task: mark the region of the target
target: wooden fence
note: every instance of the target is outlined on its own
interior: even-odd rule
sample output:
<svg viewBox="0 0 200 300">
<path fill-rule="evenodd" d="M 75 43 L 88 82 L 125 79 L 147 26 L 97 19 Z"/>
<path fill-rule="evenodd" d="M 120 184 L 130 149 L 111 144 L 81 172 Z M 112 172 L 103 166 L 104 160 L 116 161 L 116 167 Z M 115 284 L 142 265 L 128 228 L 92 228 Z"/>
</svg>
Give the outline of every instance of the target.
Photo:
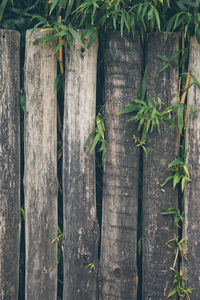
<svg viewBox="0 0 200 300">
<path fill-rule="evenodd" d="M 141 157 L 141 152 L 134 142 L 133 135 L 138 133 L 136 124 L 127 122 L 128 116 L 118 114 L 137 94 L 144 68 L 147 75 L 147 91 L 150 97 L 159 99 L 168 106 L 177 102 L 179 91 L 176 73 L 169 68 L 159 73 L 164 63 L 156 54 L 169 57 L 179 50 L 179 34 L 171 33 L 166 41 L 163 33 L 153 33 L 148 35 L 144 48 L 137 33 L 134 38 L 113 33 L 108 35 L 104 65 L 106 109 L 105 114 L 107 149 L 103 170 L 102 213 L 102 226 L 97 221 L 96 194 L 95 153 L 83 148 L 83 144 L 95 126 L 96 104 L 96 84 L 98 41 L 96 40 L 90 50 L 86 51 L 81 45 L 74 41 L 72 50 L 65 47 L 65 87 L 63 141 L 63 205 L 64 235 L 63 267 L 64 271 L 63 288 L 63 300 L 101 300 L 130 299 L 155 300 L 166 299 L 170 292 L 174 288 L 172 267 L 176 256 L 176 245 L 165 243 L 179 231 L 173 224 L 173 217 L 167 217 L 161 213 L 171 207 L 179 208 L 178 189 L 173 190 L 172 184 L 160 186 L 169 175 L 167 168 L 169 163 L 175 158 L 177 150 L 177 130 L 161 125 L 161 134 L 154 130 L 147 142 L 148 158 Z M 26 36 L 26 43 L 24 73 L 24 84 L 26 99 L 26 112 L 24 118 L 24 191 L 25 213 L 25 300 L 57 300 L 57 243 L 52 243 L 58 228 L 57 179 L 57 97 L 53 87 L 57 74 L 57 62 L 52 45 L 32 45 L 29 40 L 30 30 Z M 20 207 L 21 166 L 20 135 L 20 108 L 19 99 L 20 77 L 20 35 L 17 31 L 0 30 L 0 235 L 0 300 L 18 300 L 21 219 L 19 215 Z M 193 181 L 185 186 L 185 215 L 183 229 L 183 235 L 187 243 L 184 252 L 187 259 L 183 259 L 183 270 L 188 278 L 187 286 L 194 289 L 190 299 L 200 300 L 200 235 L 199 231 L 200 207 L 200 92 L 195 84 L 189 90 L 187 101 L 194 109 L 194 118 L 188 113 L 186 136 L 187 165 Z M 200 47 L 193 37 L 190 42 L 189 71 L 200 80 Z M 139 257 L 137 253 L 138 227 L 142 219 L 142 252 Z M 92 272 L 87 266 L 92 263 L 95 267 Z M 177 299 L 175 294 L 170 299 Z"/>
</svg>

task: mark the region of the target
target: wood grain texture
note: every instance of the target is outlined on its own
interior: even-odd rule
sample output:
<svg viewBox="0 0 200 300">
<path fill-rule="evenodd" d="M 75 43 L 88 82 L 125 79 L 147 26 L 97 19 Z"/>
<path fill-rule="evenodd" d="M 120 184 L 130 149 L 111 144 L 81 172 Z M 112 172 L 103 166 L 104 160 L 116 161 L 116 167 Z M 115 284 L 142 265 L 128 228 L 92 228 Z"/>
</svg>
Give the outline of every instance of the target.
<svg viewBox="0 0 200 300">
<path fill-rule="evenodd" d="M 166 245 L 167 241 L 175 236 L 176 230 L 173 225 L 173 217 L 165 216 L 161 213 L 171 207 L 177 207 L 178 203 L 178 196 L 177 189 L 173 191 L 171 182 L 161 188 L 161 185 L 170 174 L 167 170 L 169 163 L 176 157 L 177 141 L 177 132 L 170 129 L 168 125 L 161 124 L 161 133 L 159 134 L 156 128 L 150 136 L 147 141 L 148 159 L 144 158 L 143 167 L 143 204 L 142 219 L 143 233 L 142 232 L 143 241 L 143 300 L 159 300 L 167 299 L 168 294 L 173 288 L 173 277 L 169 267 L 172 267 L 175 256 L 175 249 L 174 244 L 170 247 Z M 170 58 L 179 48 L 178 35 L 175 33 L 168 35 L 168 39 L 165 41 L 164 33 L 153 33 L 148 35 L 146 49 L 147 54 L 146 61 L 147 85 L 147 92 L 151 99 L 155 98 L 165 103 L 165 108 L 178 101 L 178 87 L 175 75 L 170 68 L 162 72 L 158 72 L 163 66 L 165 62 L 158 58 L 157 54 Z M 176 296 L 171 298 L 176 300 Z"/>
<path fill-rule="evenodd" d="M 117 114 L 125 108 L 137 94 L 137 89 L 140 85 L 141 75 L 142 53 L 139 35 L 137 32 L 134 38 L 125 36 L 122 39 L 119 33 L 111 33 L 108 37 L 107 47 L 105 54 L 105 88 L 106 110 L 106 128 L 107 150 L 104 164 L 103 183 L 103 200 L 102 223 L 101 257 L 102 293 L 102 300 L 129 299 L 136 299 L 137 291 L 137 264 L 136 260 L 137 252 L 137 225 L 138 203 L 138 185 L 139 163 L 139 150 L 135 145 L 133 137 L 137 130 L 135 124 L 126 122 L 130 116 Z"/>
<path fill-rule="evenodd" d="M 185 207 L 184 232 L 184 237 L 187 242 L 186 247 L 186 254 L 187 260 L 183 259 L 183 267 L 186 277 L 188 277 L 187 288 L 195 288 L 191 295 L 191 299 L 194 300 L 200 299 L 200 255 L 199 257 L 200 249 L 200 230 L 199 232 L 200 224 L 200 89 L 194 85 L 188 90 L 188 104 L 191 105 L 194 111 L 194 119 L 191 118 L 190 109 L 188 111 L 188 116 L 186 136 L 186 151 L 187 155 L 186 162 L 192 181 L 186 184 L 184 195 Z M 195 37 L 191 37 L 190 43 L 189 70 L 200 81 L 200 47 Z"/>
<path fill-rule="evenodd" d="M 20 231 L 20 218 L 19 214 L 20 204 L 20 125 L 19 102 L 20 74 L 19 60 L 20 54 L 20 36 L 19 32 L 8 30 L 0 30 L 0 299 L 5 300 L 14 300 L 18 298 L 19 265 Z"/>
<path fill-rule="evenodd" d="M 94 42 L 91 49 L 87 51 L 79 44 L 74 39 L 73 44 L 73 50 L 66 49 L 65 55 L 66 59 L 65 97 L 64 118 L 64 133 L 63 156 L 63 182 L 64 232 L 65 236 L 64 245 L 64 300 L 80 300 L 96 299 L 96 275 L 85 267 L 90 263 L 97 263 L 98 244 L 99 230 L 96 215 L 96 187 L 95 164 L 95 152 L 90 153 L 89 148 L 84 150 L 83 146 L 86 139 L 94 128 L 96 111 L 96 73 L 98 41 Z"/>
<path fill-rule="evenodd" d="M 29 37 L 31 31 L 27 31 L 26 37 L 25 76 L 26 110 L 25 119 L 25 145 L 24 143 L 25 157 L 24 188 L 25 196 L 25 211 L 26 215 L 25 230 L 26 252 L 26 263 L 25 296 L 26 300 L 34 300 L 38 299 L 55 300 L 57 295 L 57 243 L 51 244 L 57 232 L 57 130 L 56 107 L 56 94 L 53 89 L 55 80 L 57 75 L 57 61 L 51 45 L 43 46 L 30 44 Z M 39 30 L 34 33 L 32 40 L 39 34 Z"/>
</svg>

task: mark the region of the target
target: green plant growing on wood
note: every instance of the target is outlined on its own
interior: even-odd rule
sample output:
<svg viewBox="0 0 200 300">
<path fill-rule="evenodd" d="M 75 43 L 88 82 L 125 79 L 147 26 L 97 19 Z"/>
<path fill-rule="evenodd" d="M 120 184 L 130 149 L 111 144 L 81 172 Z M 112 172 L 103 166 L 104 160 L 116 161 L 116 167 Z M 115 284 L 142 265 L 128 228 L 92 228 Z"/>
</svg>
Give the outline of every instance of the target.
<svg viewBox="0 0 200 300">
<path fill-rule="evenodd" d="M 166 123 L 172 126 L 174 121 L 168 115 L 170 108 L 162 110 L 164 103 L 155 99 L 155 98 L 151 100 L 147 94 L 146 96 L 146 75 L 145 73 L 142 82 L 141 89 L 137 93 L 138 99 L 133 99 L 134 104 L 129 104 L 126 108 L 119 112 L 119 114 L 128 114 L 132 113 L 133 115 L 128 120 L 128 122 L 132 121 L 138 123 L 138 129 L 141 133 L 141 136 L 139 138 L 134 135 L 135 143 L 136 141 L 136 146 L 141 146 L 143 149 L 147 159 L 148 152 L 145 146 L 148 134 L 153 132 L 155 126 L 160 134 L 160 123 Z"/>
<path fill-rule="evenodd" d="M 103 163 L 106 153 L 106 148 L 105 129 L 105 122 L 104 124 L 105 116 L 105 109 L 104 105 L 102 106 L 101 106 L 99 111 L 96 117 L 96 126 L 95 128 L 90 134 L 86 140 L 84 144 L 84 149 L 87 146 L 91 139 L 93 139 L 92 145 L 90 149 L 90 152 L 92 152 L 96 147 L 97 151 L 102 152 L 102 161 Z"/>
<path fill-rule="evenodd" d="M 172 268 L 170 269 L 174 272 L 174 276 L 173 283 L 175 286 L 175 287 L 176 288 L 172 289 L 167 298 L 169 298 L 174 295 L 177 294 L 182 299 L 186 298 L 186 299 L 190 300 L 190 298 L 189 294 L 191 294 L 194 289 L 192 288 L 185 288 L 185 282 L 189 279 L 184 276 L 183 275 L 182 270 L 178 271 L 176 269 Z"/>
<path fill-rule="evenodd" d="M 61 246 L 61 244 L 64 238 L 64 234 L 61 230 L 59 226 L 58 225 L 58 230 L 56 234 L 56 237 L 52 240 L 52 244 L 56 242 L 57 241 L 59 246 Z"/>
<path fill-rule="evenodd" d="M 174 215 L 174 226 L 180 227 L 179 223 L 183 221 L 184 215 L 183 211 L 181 214 L 180 210 L 174 207 L 167 209 L 166 211 L 162 212 L 162 215 Z"/>
<path fill-rule="evenodd" d="M 19 214 L 22 218 L 23 217 L 24 222 L 26 219 L 26 215 L 24 209 L 21 207 L 19 210 Z"/>
<path fill-rule="evenodd" d="M 165 184 L 171 180 L 173 180 L 173 189 L 175 189 L 175 188 L 180 181 L 181 185 L 181 190 L 183 193 L 184 189 L 186 180 L 187 181 L 191 181 L 188 169 L 183 159 L 179 156 L 169 164 L 168 169 L 170 171 L 174 174 L 168 177 L 167 178 L 161 186 L 163 187 Z"/>
</svg>

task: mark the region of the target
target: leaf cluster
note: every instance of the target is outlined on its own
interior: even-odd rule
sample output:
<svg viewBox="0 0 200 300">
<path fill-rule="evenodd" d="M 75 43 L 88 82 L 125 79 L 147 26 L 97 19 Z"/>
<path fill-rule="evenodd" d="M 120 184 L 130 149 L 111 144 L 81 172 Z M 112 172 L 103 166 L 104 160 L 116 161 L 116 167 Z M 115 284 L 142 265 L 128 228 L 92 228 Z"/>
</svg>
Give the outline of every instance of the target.
<svg viewBox="0 0 200 300">
<path fill-rule="evenodd" d="M 192 288 L 185 288 L 185 283 L 188 279 L 182 274 L 182 270 L 180 270 L 180 272 L 173 268 L 171 268 L 174 273 L 174 278 L 173 283 L 175 286 L 175 287 L 169 294 L 167 298 L 169 298 L 174 295 L 177 294 L 182 298 L 186 297 L 186 299 L 190 300 L 190 298 L 189 294 L 191 294 L 194 289 Z"/>
<path fill-rule="evenodd" d="M 134 137 L 137 143 L 137 146 L 142 146 L 147 158 L 147 151 L 144 145 L 146 142 L 148 134 L 153 132 L 154 128 L 158 128 L 157 129 L 160 134 L 160 123 L 167 124 L 173 126 L 173 120 L 168 112 L 173 110 L 168 108 L 163 110 L 164 103 L 160 101 L 155 99 L 155 98 L 151 100 L 146 93 L 146 73 L 145 73 L 141 84 L 141 88 L 138 92 L 138 99 L 133 99 L 133 103 L 129 104 L 126 108 L 119 112 L 119 114 L 134 114 L 127 120 L 139 123 L 138 124 L 138 130 L 141 134 L 141 137 L 139 138 Z"/>
<path fill-rule="evenodd" d="M 96 125 L 94 129 L 90 134 L 86 140 L 84 144 L 84 149 L 88 145 L 91 140 L 92 140 L 92 145 L 90 149 L 90 152 L 92 152 L 96 147 L 97 151 L 102 152 L 102 161 L 103 163 L 106 153 L 106 148 L 105 129 L 105 121 L 104 123 L 105 117 L 105 105 L 101 106 L 99 111 L 96 117 Z"/>
<path fill-rule="evenodd" d="M 174 207 L 167 209 L 166 211 L 162 212 L 162 215 L 173 215 L 174 217 L 174 226 L 181 227 L 179 226 L 180 222 L 182 222 L 184 217 L 184 213 L 181 213 L 180 210 Z"/>
<path fill-rule="evenodd" d="M 168 177 L 167 178 L 161 186 L 163 186 L 172 180 L 173 182 L 173 189 L 175 189 L 175 188 L 180 181 L 181 183 L 181 187 L 182 193 L 184 190 L 186 180 L 187 181 L 191 181 L 188 169 L 182 157 L 179 156 L 169 164 L 168 169 L 168 170 L 172 172 L 173 174 Z"/>
</svg>

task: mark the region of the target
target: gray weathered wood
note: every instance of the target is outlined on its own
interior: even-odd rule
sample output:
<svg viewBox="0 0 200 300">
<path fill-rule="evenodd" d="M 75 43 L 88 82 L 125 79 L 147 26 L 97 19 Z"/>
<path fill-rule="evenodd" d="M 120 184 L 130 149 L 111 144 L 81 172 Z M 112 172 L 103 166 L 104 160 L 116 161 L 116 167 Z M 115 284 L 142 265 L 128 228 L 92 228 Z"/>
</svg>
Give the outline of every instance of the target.
<svg viewBox="0 0 200 300">
<path fill-rule="evenodd" d="M 188 279 L 187 284 L 188 288 L 195 288 L 190 298 L 193 300 L 200 300 L 200 255 L 199 257 L 200 249 L 200 178 L 200 89 L 194 85 L 189 89 L 188 96 L 188 104 L 191 105 L 194 110 L 194 119 L 191 118 L 190 110 L 189 108 L 188 115 L 186 138 L 186 150 L 187 156 L 186 163 L 191 176 L 192 182 L 186 184 L 184 195 L 185 207 L 184 233 L 184 237 L 187 242 L 186 247 L 186 253 L 187 260 L 183 259 L 184 273 Z M 200 47 L 194 36 L 190 41 L 189 71 L 200 81 Z"/>
<path fill-rule="evenodd" d="M 95 167 L 95 153 L 90 153 L 89 149 L 84 150 L 83 146 L 86 139 L 94 128 L 96 111 L 96 72 L 98 41 L 96 40 L 89 51 L 85 51 L 74 39 L 73 44 L 73 50 L 69 50 L 66 46 L 66 69 L 65 92 L 64 125 L 63 164 L 63 180 L 64 232 L 65 236 L 64 247 L 64 300 L 80 300 L 96 299 L 96 277 L 94 272 L 90 272 L 86 266 L 90 263 L 96 263 L 97 259 L 98 245 L 98 227 L 96 215 L 96 190 Z"/>
<path fill-rule="evenodd" d="M 157 300 L 166 299 L 173 286 L 173 275 L 170 269 L 173 265 L 175 257 L 175 245 L 167 246 L 166 243 L 169 239 L 173 238 L 176 231 L 173 225 L 173 217 L 161 215 L 163 211 L 171 207 L 177 207 L 178 203 L 177 194 L 177 190 L 173 191 L 171 182 L 163 187 L 160 186 L 170 174 L 167 170 L 168 165 L 175 157 L 177 149 L 177 132 L 170 129 L 168 125 L 163 126 L 161 123 L 161 133 L 159 134 L 156 128 L 147 140 L 148 159 L 144 158 L 143 169 L 143 210 L 142 214 L 143 228 L 143 300 Z M 147 82 L 147 92 L 151 99 L 155 98 L 165 103 L 166 107 L 178 101 L 178 90 L 177 81 L 173 72 L 170 68 L 162 72 L 159 71 L 165 63 L 157 57 L 157 53 L 170 58 L 179 48 L 178 35 L 174 33 L 169 35 L 166 42 L 163 33 L 153 33 L 148 35 L 146 50 L 147 52 L 146 62 Z"/>
<path fill-rule="evenodd" d="M 56 107 L 56 94 L 53 89 L 55 80 L 57 75 L 57 62 L 51 46 L 29 45 L 29 39 L 30 31 L 27 31 L 26 38 L 25 77 L 26 110 L 25 119 L 25 169 L 24 176 L 25 210 L 26 215 L 25 230 L 26 252 L 26 263 L 25 296 L 27 300 L 45 299 L 52 300 L 56 300 L 57 290 L 57 247 L 56 243 L 52 244 L 52 241 L 56 234 L 57 230 L 57 130 Z M 38 31 L 33 36 L 33 38 L 37 35 Z"/>
<path fill-rule="evenodd" d="M 19 253 L 20 241 L 20 219 L 19 215 L 20 203 L 20 125 L 19 102 L 20 74 L 19 60 L 20 54 L 20 36 L 19 32 L 8 30 L 0 30 L 0 299 L 5 300 L 15 300 L 18 296 Z"/>
<path fill-rule="evenodd" d="M 102 297 L 104 300 L 125 299 L 136 299 L 137 291 L 137 264 L 136 260 L 137 252 L 137 225 L 138 203 L 138 184 L 139 162 L 139 150 L 135 145 L 133 136 L 136 132 L 136 125 L 127 122 L 129 116 L 117 114 L 130 103 L 132 98 L 137 96 L 137 89 L 140 85 L 141 76 L 142 54 L 140 39 L 137 32 L 134 38 L 125 36 L 121 38 L 119 33 L 111 33 L 108 38 L 108 42 L 105 55 L 105 88 L 106 110 L 106 128 L 107 152 L 104 163 L 103 186 L 102 236 L 101 249 L 101 272 L 103 284 L 102 289 Z"/>
</svg>

